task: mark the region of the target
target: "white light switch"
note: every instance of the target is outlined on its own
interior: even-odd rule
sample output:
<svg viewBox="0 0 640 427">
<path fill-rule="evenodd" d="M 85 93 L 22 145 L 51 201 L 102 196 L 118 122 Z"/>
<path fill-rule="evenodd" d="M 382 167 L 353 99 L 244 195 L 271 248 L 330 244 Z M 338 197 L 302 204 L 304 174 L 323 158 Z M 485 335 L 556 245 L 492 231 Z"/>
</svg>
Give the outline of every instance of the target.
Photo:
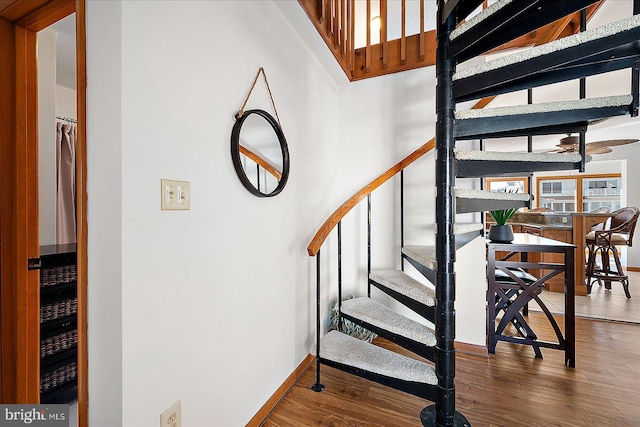
<svg viewBox="0 0 640 427">
<path fill-rule="evenodd" d="M 161 179 L 161 210 L 190 210 L 190 181 L 179 181 L 175 180 Z"/>
</svg>

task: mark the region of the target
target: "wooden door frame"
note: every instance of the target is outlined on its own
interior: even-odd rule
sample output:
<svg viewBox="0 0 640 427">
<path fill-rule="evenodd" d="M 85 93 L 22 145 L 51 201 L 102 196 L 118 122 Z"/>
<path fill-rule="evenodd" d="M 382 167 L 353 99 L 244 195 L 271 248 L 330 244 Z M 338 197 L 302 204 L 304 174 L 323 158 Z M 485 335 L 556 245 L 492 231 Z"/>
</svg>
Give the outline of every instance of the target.
<svg viewBox="0 0 640 427">
<path fill-rule="evenodd" d="M 26 259 L 39 256 L 38 230 L 30 229 L 29 224 L 37 223 L 37 179 L 33 181 L 33 167 L 37 168 L 37 131 L 38 127 L 36 33 L 72 13 L 76 12 L 76 82 L 77 104 L 76 181 L 78 300 L 78 422 L 81 427 L 88 426 L 87 272 L 86 115 L 86 25 L 85 0 L 52 0 L 35 2 L 31 0 L 15 0 L 0 12 L 0 84 L 0 234 L 0 284 L 0 403 L 39 403 L 39 362 L 40 358 L 39 317 L 39 271 L 27 271 Z"/>
</svg>

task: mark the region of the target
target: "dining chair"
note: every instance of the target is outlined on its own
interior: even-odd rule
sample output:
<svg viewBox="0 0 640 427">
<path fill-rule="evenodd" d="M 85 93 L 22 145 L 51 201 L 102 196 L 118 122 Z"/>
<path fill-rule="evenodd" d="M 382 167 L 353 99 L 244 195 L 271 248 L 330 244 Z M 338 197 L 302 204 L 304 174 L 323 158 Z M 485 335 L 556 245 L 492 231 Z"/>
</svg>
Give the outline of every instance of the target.
<svg viewBox="0 0 640 427">
<path fill-rule="evenodd" d="M 605 289 L 611 289 L 611 281 L 618 281 L 622 283 L 626 297 L 631 298 L 629 290 L 629 280 L 622 267 L 618 252 L 618 246 L 625 246 L 631 247 L 634 233 L 640 210 L 636 207 L 626 207 L 613 212 L 609 225 L 603 225 L 602 229 L 591 230 L 587 235 L 585 239 L 589 254 L 586 270 L 587 282 L 587 294 L 591 293 L 593 281 L 597 281 L 600 286 L 605 282 Z M 616 269 L 612 271 L 610 259 L 612 255 L 614 260 Z M 599 252 L 601 260 L 601 266 L 597 265 L 596 258 Z"/>
</svg>

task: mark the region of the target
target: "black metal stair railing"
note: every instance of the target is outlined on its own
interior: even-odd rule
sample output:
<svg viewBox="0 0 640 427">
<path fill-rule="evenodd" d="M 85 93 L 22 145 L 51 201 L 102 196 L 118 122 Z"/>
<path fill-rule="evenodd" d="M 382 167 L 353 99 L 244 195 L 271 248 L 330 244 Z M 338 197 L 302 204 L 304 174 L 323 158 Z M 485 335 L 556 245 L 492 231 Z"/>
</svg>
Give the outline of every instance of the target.
<svg viewBox="0 0 640 427">
<path fill-rule="evenodd" d="M 321 342 L 320 344 L 322 319 L 321 304 L 321 294 L 322 282 L 321 273 L 320 250 L 317 251 L 316 258 L 316 361 L 316 382 L 311 387 L 312 391 L 320 392 L 324 390 L 324 386 L 321 382 L 320 375 L 320 365 L 319 361 L 323 361 L 320 355 Z M 343 291 L 342 256 L 342 219 L 337 224 L 337 298 L 338 320 L 338 330 L 344 330 L 343 323 L 346 316 L 342 313 Z M 372 256 L 372 195 L 368 193 L 367 198 L 366 218 L 367 228 L 367 296 L 371 298 L 371 282 L 369 278 L 372 266 L 371 262 Z M 400 177 L 400 231 L 401 245 L 404 245 L 404 220 L 405 216 L 404 197 L 405 186 L 404 185 L 404 169 L 399 173 Z M 429 353 L 423 353 L 426 357 Z M 354 321 L 357 319 L 349 319 Z"/>
</svg>

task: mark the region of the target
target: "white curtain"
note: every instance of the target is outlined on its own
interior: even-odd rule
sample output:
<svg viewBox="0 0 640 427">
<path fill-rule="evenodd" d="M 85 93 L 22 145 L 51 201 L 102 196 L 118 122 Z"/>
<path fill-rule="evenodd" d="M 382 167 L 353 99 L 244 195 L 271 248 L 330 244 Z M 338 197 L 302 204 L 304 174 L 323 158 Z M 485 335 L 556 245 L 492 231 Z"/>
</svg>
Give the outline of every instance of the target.
<svg viewBox="0 0 640 427">
<path fill-rule="evenodd" d="M 57 122 L 56 137 L 57 177 L 57 199 L 56 203 L 57 231 L 57 244 L 76 243 L 75 181 L 75 155 L 76 133 L 76 126 Z"/>
</svg>

